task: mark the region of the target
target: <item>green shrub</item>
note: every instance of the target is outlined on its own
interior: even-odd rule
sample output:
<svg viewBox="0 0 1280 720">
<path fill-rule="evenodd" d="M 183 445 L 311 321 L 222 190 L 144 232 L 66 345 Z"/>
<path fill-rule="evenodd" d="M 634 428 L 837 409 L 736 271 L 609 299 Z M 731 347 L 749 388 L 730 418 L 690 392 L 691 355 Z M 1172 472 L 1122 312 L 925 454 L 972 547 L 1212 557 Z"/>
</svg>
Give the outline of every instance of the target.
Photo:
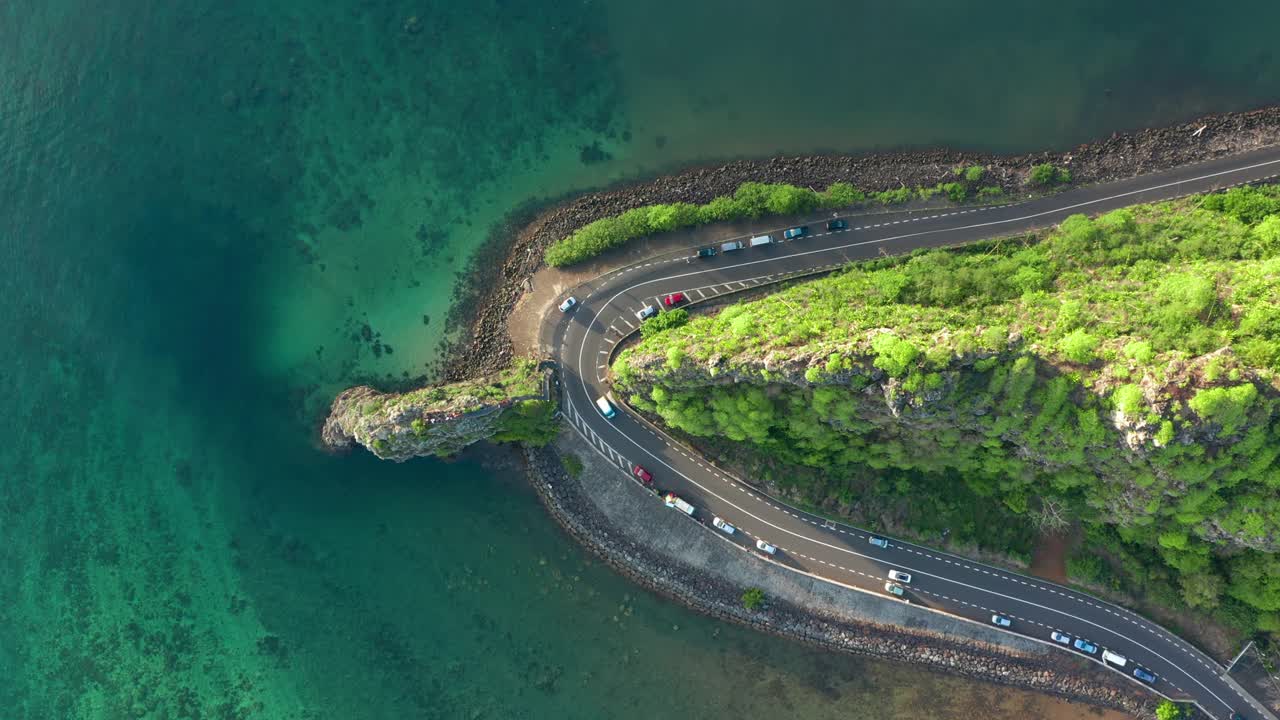
<svg viewBox="0 0 1280 720">
<path fill-rule="evenodd" d="M 975 165 L 964 169 L 963 172 L 963 179 L 970 184 L 977 184 L 985 177 L 985 167 Z"/>
<path fill-rule="evenodd" d="M 1230 435 L 1243 422 L 1250 407 L 1257 397 L 1257 388 L 1251 384 L 1244 384 L 1229 388 L 1217 387 L 1198 390 L 1188 403 L 1189 407 L 1205 421 L 1220 424 L 1222 435 Z"/>
<path fill-rule="evenodd" d="M 676 308 L 658 314 L 643 321 L 640 327 L 642 337 L 651 337 L 659 333 L 686 325 L 689 319 L 688 311 L 683 308 Z"/>
<path fill-rule="evenodd" d="M 968 188 L 965 184 L 958 182 L 941 183 L 938 187 L 938 190 L 946 195 L 949 200 L 957 203 L 962 202 L 967 198 L 968 192 Z"/>
<path fill-rule="evenodd" d="M 1259 250 L 1258 255 L 1273 255 L 1280 250 L 1280 215 L 1269 215 L 1251 230 L 1255 238 L 1262 246 Z"/>
<path fill-rule="evenodd" d="M 876 354 L 874 365 L 893 377 L 900 377 L 905 374 L 907 370 L 919 355 L 919 350 L 911 342 L 901 339 L 895 335 L 886 333 L 878 336 L 873 340 L 872 347 Z"/>
<path fill-rule="evenodd" d="M 1143 365 L 1150 364 L 1155 355 L 1150 342 L 1144 341 L 1132 341 L 1124 346 L 1123 353 L 1128 357 Z"/>
<path fill-rule="evenodd" d="M 571 452 L 566 452 L 560 456 L 562 464 L 566 474 L 572 478 L 579 478 L 585 469 L 583 461 L 575 454 Z"/>
<path fill-rule="evenodd" d="M 765 206 L 768 213 L 781 215 L 802 213 L 811 211 L 818 206 L 820 199 L 815 191 L 784 184 L 771 186 Z"/>
<path fill-rule="evenodd" d="M 765 600 L 765 594 L 760 588 L 754 587 L 750 587 L 745 590 L 741 597 L 741 601 L 744 608 L 752 612 L 762 606 Z"/>
<path fill-rule="evenodd" d="M 1032 167 L 1028 178 L 1031 184 L 1047 188 L 1069 183 L 1071 179 L 1070 171 L 1060 168 L 1050 163 L 1042 163 Z"/>
<path fill-rule="evenodd" d="M 541 400 L 531 400 L 518 403 L 512 407 L 505 409 L 496 424 L 496 431 L 490 438 L 496 442 L 521 442 L 536 446 L 543 446 L 551 442 L 559 432 L 559 424 L 554 420 L 555 406 L 553 402 Z"/>
<path fill-rule="evenodd" d="M 850 183 L 842 182 L 837 182 L 830 185 L 819 197 L 819 206 L 825 209 L 833 209 L 846 207 L 863 202 L 866 198 L 865 194 Z"/>
<path fill-rule="evenodd" d="M 1201 201 L 1201 207 L 1228 215 L 1250 225 L 1262 222 L 1266 216 L 1280 213 L 1280 197 L 1253 186 L 1244 186 L 1230 189 L 1225 192 L 1204 196 Z"/>
<path fill-rule="evenodd" d="M 1138 417 L 1144 406 L 1144 400 L 1141 388 L 1134 384 L 1126 384 L 1117 388 L 1113 396 L 1113 400 L 1117 408 L 1130 418 Z"/>
<path fill-rule="evenodd" d="M 1076 329 L 1062 339 L 1059 343 L 1059 350 L 1065 358 L 1075 363 L 1084 364 L 1092 362 L 1095 358 L 1095 352 L 1099 343 L 1098 338 L 1082 329 Z"/>
<path fill-rule="evenodd" d="M 914 193 L 910 188 L 902 187 L 894 189 L 875 193 L 873 197 L 880 203 L 888 205 L 905 203 L 911 200 Z"/>
<path fill-rule="evenodd" d="M 990 201 L 1002 198 L 1004 193 L 1003 188 L 996 186 L 981 187 L 977 193 L 978 199 L 982 201 Z"/>
</svg>

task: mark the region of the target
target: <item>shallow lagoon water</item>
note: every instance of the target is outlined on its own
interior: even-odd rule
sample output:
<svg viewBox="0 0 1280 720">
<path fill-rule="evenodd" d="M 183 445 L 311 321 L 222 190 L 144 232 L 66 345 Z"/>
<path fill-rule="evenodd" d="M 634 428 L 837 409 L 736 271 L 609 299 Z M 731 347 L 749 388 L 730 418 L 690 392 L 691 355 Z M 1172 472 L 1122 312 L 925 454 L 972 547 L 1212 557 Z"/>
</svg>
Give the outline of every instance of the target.
<svg viewBox="0 0 1280 720">
<path fill-rule="evenodd" d="M 494 223 L 521 203 L 716 157 L 941 143 L 1008 150 L 1069 144 L 1109 130 L 1260 103 L 1280 95 L 1280 63 L 1261 34 L 1280 12 L 1266 4 L 1242 11 L 1257 19 L 1196 37 L 1213 17 L 1207 7 L 1154 18 L 1145 4 L 1096 3 L 1029 11 L 1014 3 L 950 15 L 925 5 L 794 2 L 787 10 L 794 32 L 780 33 L 776 6 L 760 4 L 453 2 L 112 3 L 19 0 L 0 6 L 0 373 L 9 392 L 0 434 L 0 704 L 12 718 L 234 718 L 737 717 L 752 713 L 801 717 L 974 717 L 993 689 L 896 666 L 828 656 L 701 618 L 643 593 L 595 564 L 558 532 L 511 471 L 425 461 L 399 465 L 319 454 L 311 440 L 318 413 L 335 390 L 360 379 L 388 382 L 431 372 L 460 272 Z M 1080 716 L 1084 711 L 998 690 L 1006 715 Z"/>
</svg>

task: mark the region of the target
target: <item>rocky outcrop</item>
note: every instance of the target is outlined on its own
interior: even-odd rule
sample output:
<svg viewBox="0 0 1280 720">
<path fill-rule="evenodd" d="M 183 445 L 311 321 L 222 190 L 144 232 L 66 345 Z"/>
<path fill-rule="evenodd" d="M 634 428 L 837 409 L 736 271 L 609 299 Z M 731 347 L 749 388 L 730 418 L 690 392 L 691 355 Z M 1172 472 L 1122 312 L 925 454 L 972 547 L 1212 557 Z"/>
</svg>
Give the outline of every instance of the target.
<svg viewBox="0 0 1280 720">
<path fill-rule="evenodd" d="M 549 424 L 554 407 L 551 402 L 543 399 L 541 374 L 532 362 L 522 360 L 506 371 L 472 381 L 434 386 L 401 394 L 380 392 L 367 386 L 349 388 L 337 396 L 322 430 L 322 440 L 332 450 L 346 450 L 358 443 L 380 458 L 399 462 L 421 456 L 451 456 L 475 442 L 516 430 L 512 417 L 519 417 L 528 425 L 544 420 Z"/>
</svg>

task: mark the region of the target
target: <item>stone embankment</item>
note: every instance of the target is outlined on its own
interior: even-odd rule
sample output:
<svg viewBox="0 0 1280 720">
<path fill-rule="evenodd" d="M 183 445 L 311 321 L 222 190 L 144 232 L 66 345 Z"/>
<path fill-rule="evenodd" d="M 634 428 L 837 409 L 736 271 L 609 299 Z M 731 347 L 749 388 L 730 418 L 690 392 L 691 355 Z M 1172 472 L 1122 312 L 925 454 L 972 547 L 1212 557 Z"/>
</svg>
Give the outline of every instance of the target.
<svg viewBox="0 0 1280 720">
<path fill-rule="evenodd" d="M 459 338 L 445 366 L 448 380 L 472 377 L 502 368 L 514 357 L 506 322 L 533 275 L 542 265 L 543 251 L 552 243 L 591 221 L 646 204 L 682 201 L 700 203 L 730 193 L 744 181 L 794 184 L 821 189 L 836 181 L 849 182 L 866 191 L 880 191 L 903 187 L 930 186 L 953 178 L 954 167 L 980 164 L 988 169 L 983 184 L 999 184 L 1011 198 L 1025 192 L 1026 176 L 1033 165 L 1048 162 L 1070 169 L 1075 185 L 1133 176 L 1280 142 L 1280 105 L 1247 112 L 1212 115 L 1181 124 L 1120 134 L 1064 151 L 1006 155 L 943 149 L 906 150 L 855 155 L 778 157 L 762 160 L 744 160 L 689 169 L 679 173 L 578 196 L 539 212 L 530 206 L 519 210 L 493 231 L 490 241 L 473 258 L 467 272 L 470 285 L 452 311 L 448 325 Z"/>
<path fill-rule="evenodd" d="M 649 492 L 621 477 L 616 469 L 598 458 L 590 447 L 565 433 L 555 447 L 524 449 L 529 479 L 550 513 L 567 532 L 620 573 L 650 589 L 708 615 L 831 650 L 903 662 L 999 684 L 1020 687 L 1147 718 L 1154 716 L 1153 697 L 1109 672 L 1035 642 L 944 615 L 845 588 L 767 563 L 723 540 L 682 515 L 665 509 Z M 587 465 L 579 480 L 568 477 L 556 452 L 573 452 Z M 767 599 L 763 607 L 749 612 L 739 600 L 746 587 L 762 587 Z"/>
</svg>

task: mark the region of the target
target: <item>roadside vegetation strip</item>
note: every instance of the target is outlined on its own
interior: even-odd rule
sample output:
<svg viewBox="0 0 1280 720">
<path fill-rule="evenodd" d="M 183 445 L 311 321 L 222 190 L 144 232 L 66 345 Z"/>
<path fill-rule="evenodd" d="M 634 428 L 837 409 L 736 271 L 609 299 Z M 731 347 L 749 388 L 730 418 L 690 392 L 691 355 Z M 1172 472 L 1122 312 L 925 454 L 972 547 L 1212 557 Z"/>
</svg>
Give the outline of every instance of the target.
<svg viewBox="0 0 1280 720">
<path fill-rule="evenodd" d="M 1071 563 L 1072 574 L 1115 587 L 1141 587 L 1160 606 L 1190 605 L 1243 632 L 1280 630 L 1280 561 L 1277 557 L 1280 413 L 1273 381 L 1280 370 L 1280 196 L 1276 188 L 1244 188 L 1196 199 L 1116 211 L 1096 220 L 1072 217 L 1045 243 L 1002 241 L 879 261 L 648 337 L 617 360 L 614 371 L 631 404 L 658 414 L 670 425 L 696 436 L 725 436 L 754 450 L 761 469 L 818 500 L 831 497 L 833 477 L 845 478 L 845 491 L 897 507 L 910 496 L 907 521 L 930 533 L 950 526 L 984 547 L 1026 546 L 1036 524 L 1081 520 L 1086 524 L 1086 550 Z M 891 437 L 856 384 L 869 385 L 876 376 L 890 381 L 902 413 L 927 410 L 976 420 L 948 429 Z M 1052 472 L 1030 468 L 1005 446 L 1009 436 L 1046 461 Z M 766 355 L 778 366 L 799 365 L 795 372 L 762 369 Z M 859 478 L 855 465 L 882 468 L 875 478 Z M 730 386 L 713 376 L 741 378 Z"/>
<path fill-rule="evenodd" d="M 955 169 L 953 180 L 928 188 L 901 188 L 868 194 L 848 183 L 835 182 L 822 192 L 789 184 L 742 183 L 732 195 L 719 196 L 704 204 L 678 203 L 646 205 L 589 223 L 548 247 L 544 257 L 548 265 L 560 267 L 577 263 L 641 237 L 672 230 L 731 220 L 754 219 L 766 216 L 799 214 L 816 210 L 845 208 L 870 201 L 887 205 L 900 204 L 915 199 L 926 199 L 941 194 L 954 203 L 973 198 L 988 201 L 1003 198 L 1003 189 L 998 186 L 980 186 L 987 172 L 981 165 Z"/>
</svg>

